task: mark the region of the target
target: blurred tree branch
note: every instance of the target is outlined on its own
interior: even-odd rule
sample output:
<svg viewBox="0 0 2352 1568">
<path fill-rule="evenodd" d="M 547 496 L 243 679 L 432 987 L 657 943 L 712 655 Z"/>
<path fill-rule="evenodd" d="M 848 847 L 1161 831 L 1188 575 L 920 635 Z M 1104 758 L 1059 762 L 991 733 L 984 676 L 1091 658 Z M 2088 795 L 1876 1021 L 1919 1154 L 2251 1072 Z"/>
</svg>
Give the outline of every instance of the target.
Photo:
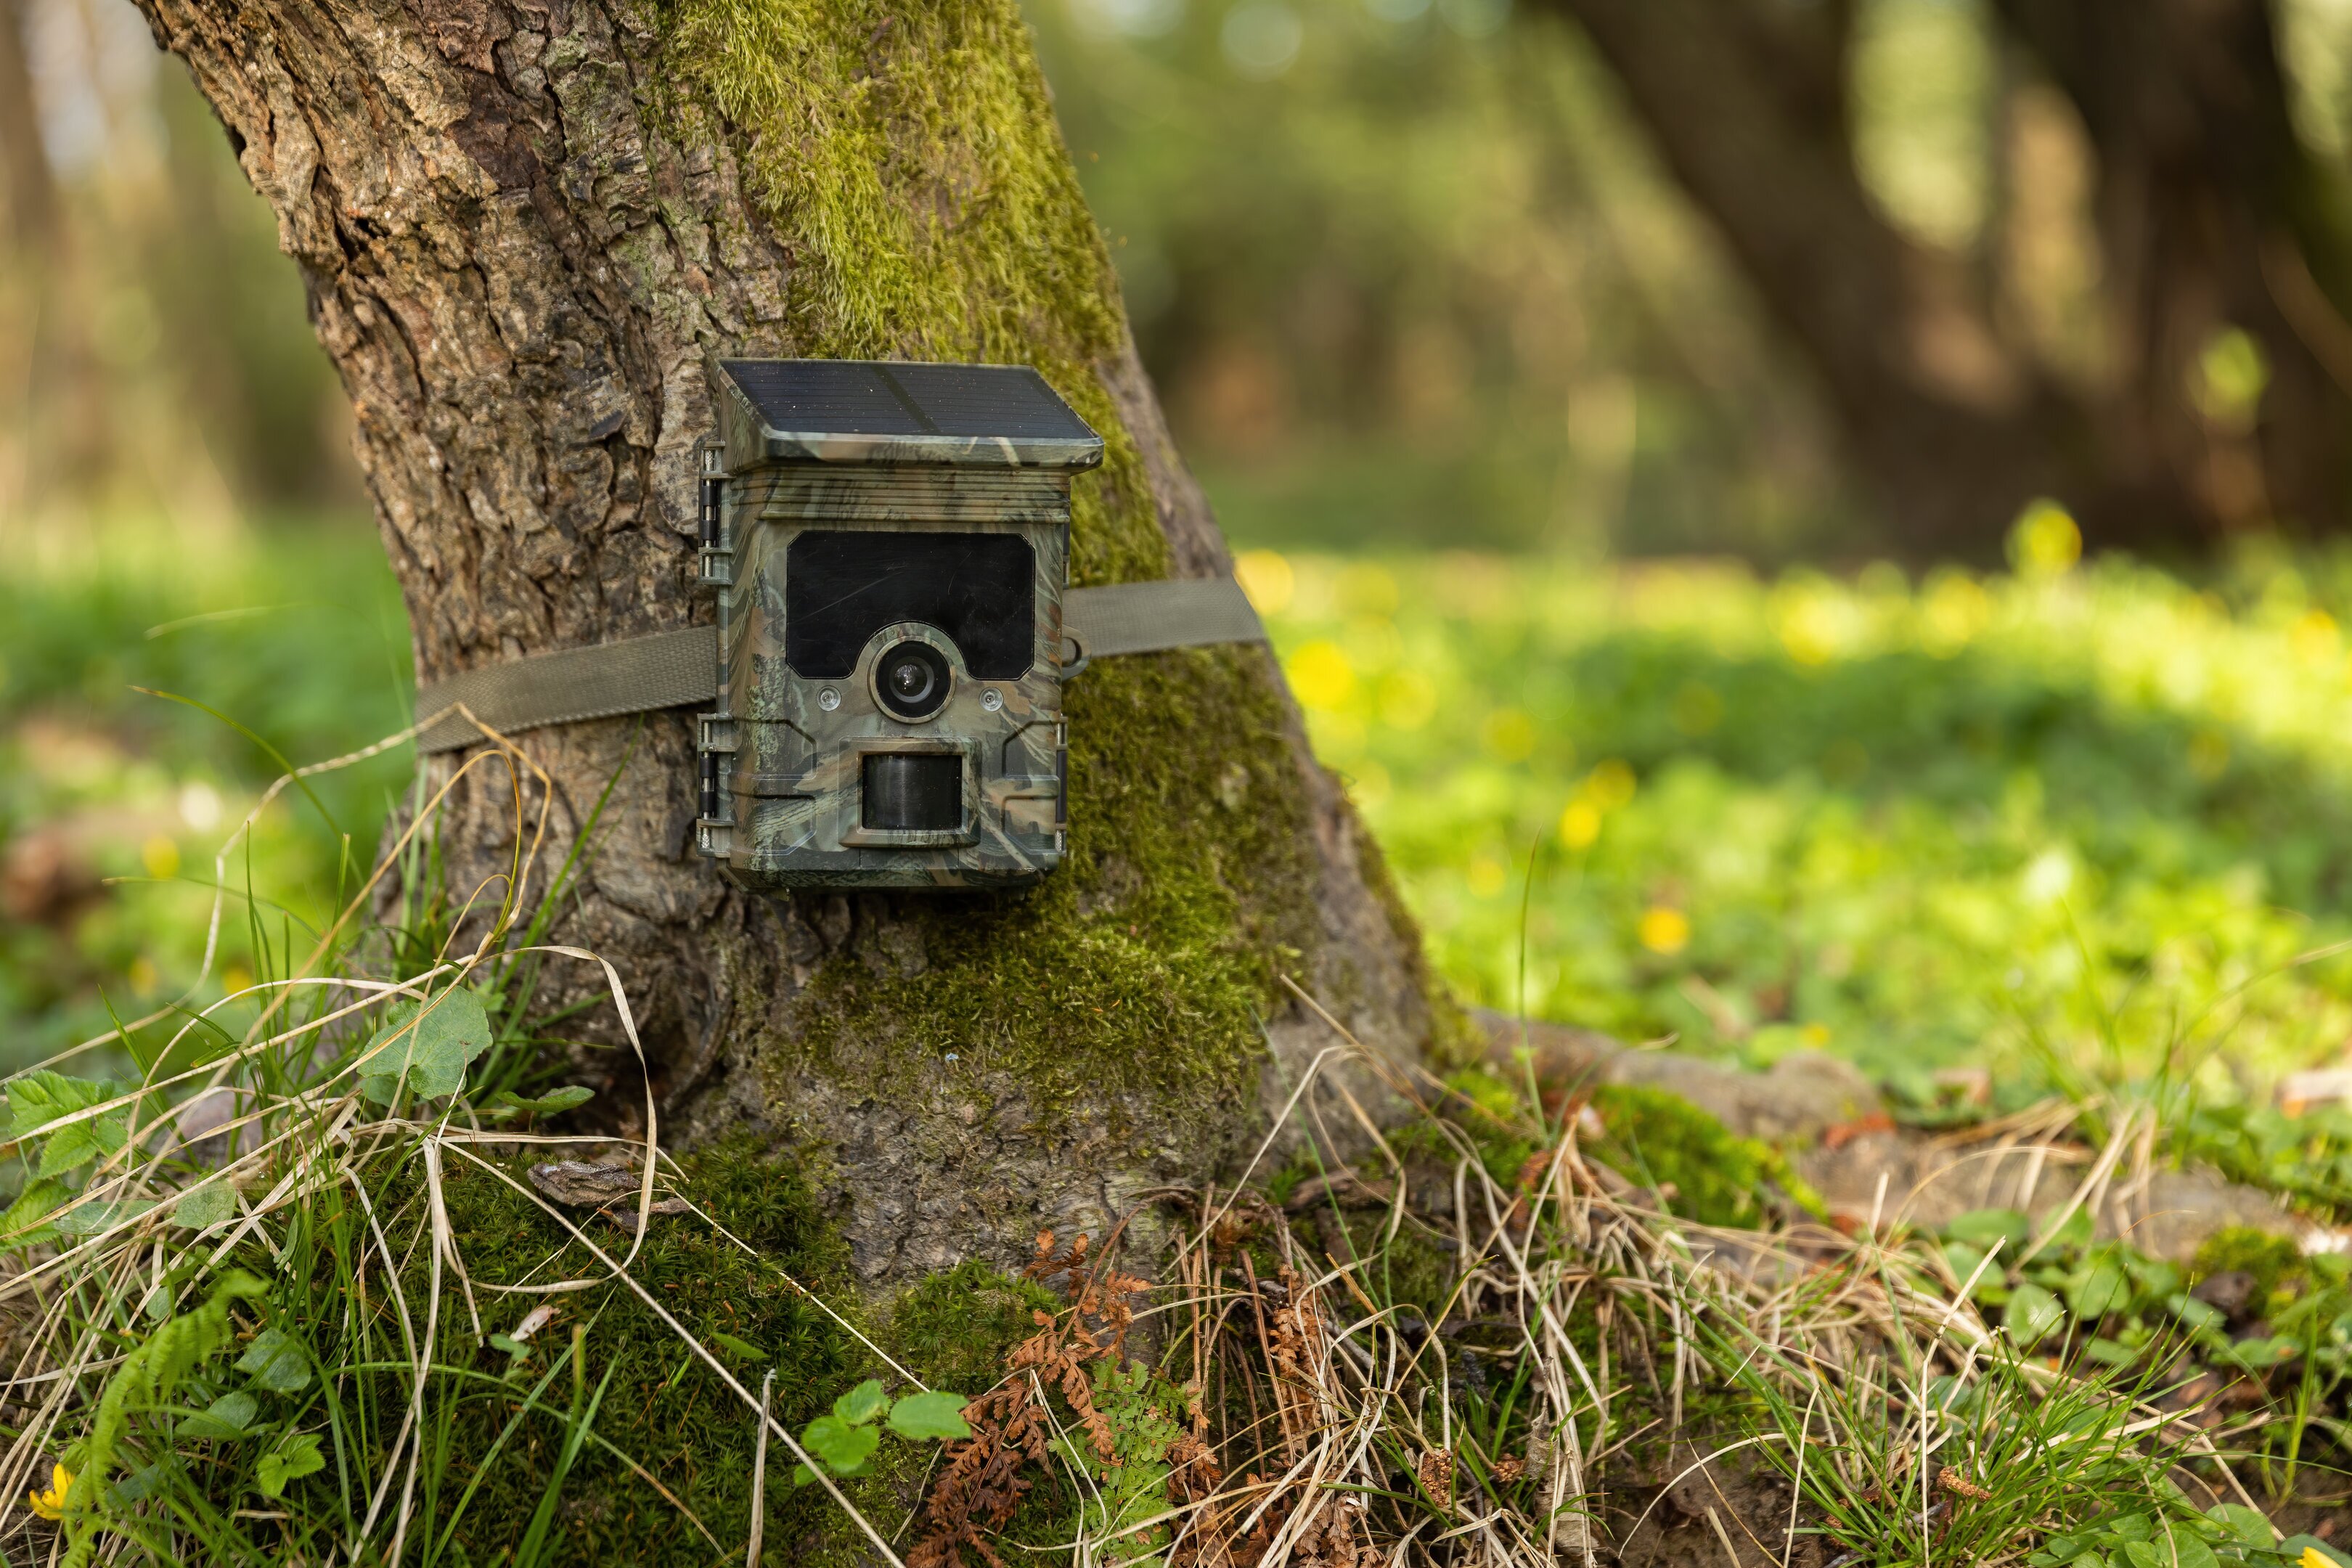
<svg viewBox="0 0 2352 1568">
<path fill-rule="evenodd" d="M 1966 259 L 1911 239 L 1876 205 L 1857 171 L 1845 88 L 1855 19 L 1852 0 L 1800 8 L 1768 0 L 1548 0 L 1581 27 L 1618 79 L 1674 176 L 1712 220 L 1762 301 L 1805 353 L 1901 544 L 1918 553 L 1985 553 L 2025 501 L 2046 493 L 2067 502 L 2094 541 L 2147 545 L 2209 542 L 2230 530 L 2278 519 L 2317 531 L 2346 526 L 2352 337 L 2340 307 L 2352 294 L 2340 192 L 2294 132 L 2267 0 L 1998 0 L 2000 21 L 2077 108 L 2098 159 L 2097 229 L 2105 250 L 2101 302 L 2118 348 L 2098 384 L 2069 384 L 2008 332 Z M 2210 350 L 2232 327 L 2260 344 L 2259 419 L 2203 385 Z"/>
</svg>

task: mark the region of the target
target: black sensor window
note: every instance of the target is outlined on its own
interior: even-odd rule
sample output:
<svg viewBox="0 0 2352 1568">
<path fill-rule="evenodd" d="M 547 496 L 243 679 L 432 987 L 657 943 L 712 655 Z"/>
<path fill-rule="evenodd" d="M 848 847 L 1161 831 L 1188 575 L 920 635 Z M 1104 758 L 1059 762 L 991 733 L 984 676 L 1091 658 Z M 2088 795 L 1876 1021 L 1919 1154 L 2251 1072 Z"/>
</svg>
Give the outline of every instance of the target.
<svg viewBox="0 0 2352 1568">
<path fill-rule="evenodd" d="M 898 753 L 868 753 L 862 762 L 863 798 L 861 819 L 865 828 L 890 831 L 956 831 L 963 826 L 962 757 L 959 754 Z"/>
<path fill-rule="evenodd" d="M 972 678 L 984 680 L 1019 679 L 1030 668 L 1035 634 L 1033 551 L 1024 537 L 1007 533 L 811 531 L 793 539 L 786 556 L 785 636 L 787 662 L 803 679 L 839 679 L 852 674 L 859 654 L 877 631 L 892 624 L 918 621 L 939 629 L 956 644 Z"/>
</svg>

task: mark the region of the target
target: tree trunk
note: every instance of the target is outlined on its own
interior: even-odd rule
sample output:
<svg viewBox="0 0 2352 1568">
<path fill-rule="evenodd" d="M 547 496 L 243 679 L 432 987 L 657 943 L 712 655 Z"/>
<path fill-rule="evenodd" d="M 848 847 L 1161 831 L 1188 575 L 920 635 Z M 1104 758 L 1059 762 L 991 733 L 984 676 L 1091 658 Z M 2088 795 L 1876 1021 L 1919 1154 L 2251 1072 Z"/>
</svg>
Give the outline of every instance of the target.
<svg viewBox="0 0 2352 1568">
<path fill-rule="evenodd" d="M 2001 0 L 1997 8 L 2080 110 L 2100 161 L 2098 212 L 2114 368 L 2095 387 L 2071 386 L 2011 338 L 1963 261 L 1909 241 L 1874 206 L 1857 174 L 1844 103 L 1852 5 L 1792 7 L 1775 0 L 1550 0 L 1580 26 L 1617 77 L 1671 171 L 1717 227 L 1745 275 L 1812 368 L 1854 459 L 1901 542 L 1916 553 L 1989 554 L 2026 500 L 2049 494 L 2070 505 L 2095 542 L 2208 544 L 2230 530 L 2275 519 L 2317 531 L 2346 527 L 2352 504 L 2352 332 L 2339 309 L 2352 294 L 2332 193 L 2289 123 L 2266 0 Z M 2214 334 L 2233 324 L 2258 339 L 2273 369 L 2258 425 L 2200 406 L 2193 372 Z"/>
<path fill-rule="evenodd" d="M 53 174 L 46 154 L 27 56 L 25 8 L 20 0 L 0 0 L 0 177 L 6 181 L 0 192 L 0 216 L 5 216 L 6 246 L 18 264 L 47 262 L 53 240 L 58 207 Z"/>
<path fill-rule="evenodd" d="M 2107 266 L 2106 309 L 2118 362 L 2113 393 L 2099 414 L 2111 443 L 2148 453 L 2156 479 L 2195 497 L 2210 529 L 2243 526 L 2275 519 L 2332 531 L 2352 522 L 2352 255 L 2342 184 L 2303 145 L 2293 124 L 2271 0 L 1999 0 L 1996 10 L 2075 106 L 2100 163 L 2095 217 Z M 2260 344 L 2269 371 L 2258 423 L 2197 400 L 2200 359 L 2216 332 L 2228 325 L 2245 331 Z"/>
<path fill-rule="evenodd" d="M 305 273 L 314 322 L 354 402 L 357 451 L 409 609 L 422 677 L 709 619 L 695 590 L 694 445 L 714 424 L 707 366 L 718 356 L 864 356 L 1031 362 L 1108 439 L 1107 466 L 1077 493 L 1072 580 L 1090 584 L 1226 572 L 1229 561 L 1204 500 L 1172 450 L 1013 0 L 140 0 L 162 44 L 187 60 Z M 1369 1043 L 1403 1057 L 1449 1043 L 1462 1026 L 1433 995 L 1412 931 L 1344 796 L 1312 760 L 1274 660 L 1260 647 L 1229 647 L 1102 660 L 1069 689 L 1071 849 L 1063 869 L 1027 895 L 748 897 L 726 889 L 690 847 L 696 801 L 690 717 L 677 712 L 533 732 L 521 744 L 552 778 L 562 838 L 617 777 L 578 889 L 553 934 L 615 961 L 645 1028 L 673 1141 L 749 1131 L 807 1161 L 833 1198 L 862 1279 L 879 1287 L 973 1256 L 1021 1257 L 1040 1226 L 1100 1230 L 1140 1190 L 1228 1167 L 1266 1127 L 1266 1104 L 1331 1037 L 1277 984 L 1293 973 Z M 499 874 L 517 816 L 506 778 L 475 769 L 442 823 L 445 885 L 461 898 Z"/>
</svg>

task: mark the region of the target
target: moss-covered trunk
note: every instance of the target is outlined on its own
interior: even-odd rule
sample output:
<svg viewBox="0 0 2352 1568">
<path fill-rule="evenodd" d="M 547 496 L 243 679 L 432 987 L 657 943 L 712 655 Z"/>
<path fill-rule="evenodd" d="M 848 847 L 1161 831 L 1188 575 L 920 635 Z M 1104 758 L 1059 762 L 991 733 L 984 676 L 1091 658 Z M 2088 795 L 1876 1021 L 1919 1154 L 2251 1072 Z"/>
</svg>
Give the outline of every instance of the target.
<svg viewBox="0 0 2352 1568">
<path fill-rule="evenodd" d="M 163 47 L 185 58 L 306 275 L 315 325 L 354 403 L 358 446 L 427 679 L 520 655 L 674 627 L 711 614 L 694 592 L 693 446 L 713 423 L 706 365 L 716 355 L 865 356 L 1032 362 L 1108 440 L 1107 467 L 1078 489 L 1073 581 L 1096 584 L 1227 571 L 1214 520 L 1172 448 L 1014 5 L 996 0 L 139 0 Z M 1278 985 L 1290 973 L 1381 1049 L 1422 1052 L 1448 1027 L 1368 842 L 1334 784 L 1314 765 L 1276 665 L 1263 649 L 1225 647 L 1102 661 L 1070 690 L 1072 847 L 1064 869 L 1028 895 L 757 899 L 729 891 L 692 853 L 691 721 L 678 713 L 535 731 L 523 744 L 554 780 L 560 839 L 619 773 L 581 889 L 555 934 L 615 960 L 645 1024 L 671 1128 L 700 1139 L 745 1125 L 803 1153 L 837 1205 L 861 1276 L 878 1286 L 973 1256 L 1014 1256 L 1040 1226 L 1097 1229 L 1137 1190 L 1214 1171 L 1255 1138 L 1282 1078 L 1328 1041 Z M 443 828 L 448 887 L 470 890 L 506 864 L 515 809 L 504 774 L 460 788 Z"/>
</svg>

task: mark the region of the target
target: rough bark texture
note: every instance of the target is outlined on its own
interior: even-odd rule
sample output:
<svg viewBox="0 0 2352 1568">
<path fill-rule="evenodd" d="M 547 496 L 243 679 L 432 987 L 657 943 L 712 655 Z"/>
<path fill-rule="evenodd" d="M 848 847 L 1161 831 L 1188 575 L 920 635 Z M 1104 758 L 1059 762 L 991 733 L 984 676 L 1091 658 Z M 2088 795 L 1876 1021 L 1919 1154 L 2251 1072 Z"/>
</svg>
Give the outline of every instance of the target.
<svg viewBox="0 0 2352 1568">
<path fill-rule="evenodd" d="M 2095 542 L 2207 543 L 2231 529 L 2281 521 L 2319 531 L 2352 523 L 2352 331 L 2343 313 L 2352 299 L 2336 189 L 2294 133 L 2268 0 L 1999 0 L 2000 23 L 2075 106 L 2099 162 L 2096 209 L 2111 365 L 2095 386 L 2069 384 L 2018 342 L 1965 263 L 1906 238 L 1872 201 L 1856 172 L 1846 101 L 1853 0 L 1796 7 L 1777 0 L 1549 0 L 1580 25 L 1616 75 L 1674 175 L 1715 222 L 1741 269 L 1811 365 L 1858 465 L 1902 540 L 1916 552 L 1986 553 L 2028 499 L 2052 494 L 2070 504 Z M 2256 429 L 2218 424 L 2194 401 L 2195 364 L 2214 333 L 2233 324 L 2257 338 L 2273 372 Z"/>
<path fill-rule="evenodd" d="M 1228 570 L 1213 516 L 1173 450 L 1011 0 L 140 0 L 162 45 L 186 58 L 307 277 L 314 322 L 354 402 L 358 451 L 410 612 L 423 676 L 708 619 L 693 589 L 692 447 L 711 425 L 707 363 L 716 355 L 861 355 L 1034 362 L 1110 443 L 1106 469 L 1080 485 L 1073 577 L 1089 584 Z M 675 1126 L 704 1138 L 749 1123 L 809 1160 L 835 1197 L 861 1275 L 879 1286 L 973 1255 L 1013 1257 L 1040 1226 L 1098 1229 L 1144 1187 L 1214 1170 L 1251 1146 L 1282 1079 L 1330 1039 L 1286 1002 L 1277 973 L 1296 973 L 1370 1043 L 1409 1055 L 1454 1028 L 1431 1000 L 1414 935 L 1341 795 L 1313 762 L 1276 666 L 1263 649 L 1226 648 L 1103 661 L 1071 689 L 1073 840 L 1065 870 L 1026 895 L 755 899 L 729 891 L 691 853 L 691 727 L 681 714 L 537 732 L 524 745 L 554 779 L 559 830 L 569 835 L 616 774 L 583 882 L 556 934 L 615 959 L 629 984 Z M 501 867 L 516 818 L 505 774 L 477 768 L 443 823 L 446 884 L 462 898 Z"/>
</svg>

